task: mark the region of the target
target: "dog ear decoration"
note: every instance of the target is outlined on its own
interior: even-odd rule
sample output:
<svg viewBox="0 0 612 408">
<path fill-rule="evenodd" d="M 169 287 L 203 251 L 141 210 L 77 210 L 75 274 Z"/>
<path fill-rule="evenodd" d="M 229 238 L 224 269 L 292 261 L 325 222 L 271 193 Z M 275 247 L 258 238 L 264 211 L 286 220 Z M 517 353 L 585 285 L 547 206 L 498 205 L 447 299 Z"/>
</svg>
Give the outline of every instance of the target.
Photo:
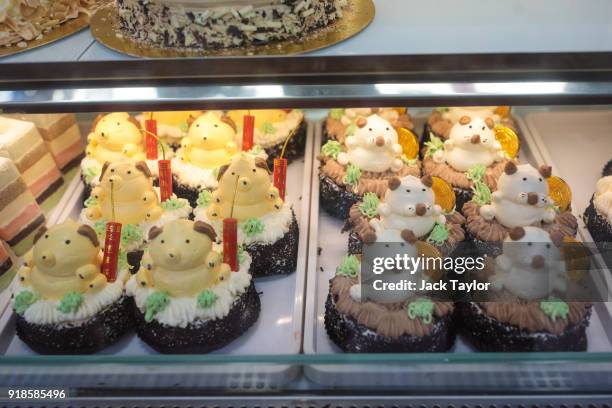
<svg viewBox="0 0 612 408">
<path fill-rule="evenodd" d="M 92 124 L 92 129 L 94 132 L 98 124 L 105 115 L 104 113 L 101 113 L 97 115 Z"/>
<path fill-rule="evenodd" d="M 259 157 L 258 157 L 256 158 L 255 159 L 255 163 L 256 167 L 261 168 L 267 171 L 269 175 L 271 173 L 266 161 L 266 160 L 263 159 Z"/>
<path fill-rule="evenodd" d="M 218 181 L 221 180 L 221 179 L 229 167 L 229 165 L 225 164 L 227 165 L 221 165 L 223 166 L 219 167 L 217 178 Z"/>
<path fill-rule="evenodd" d="M 110 162 L 107 161 L 103 164 L 99 178 L 99 181 L 102 181 L 104 175 L 106 171 L 110 165 Z"/>
<path fill-rule="evenodd" d="M 388 180 L 388 185 L 389 189 L 393 191 L 397 189 L 401 184 L 401 180 L 397 177 L 393 177 L 389 179 Z"/>
<path fill-rule="evenodd" d="M 485 123 L 489 129 L 493 129 L 495 125 L 493 120 L 489 117 L 488 116 L 485 120 Z"/>
<path fill-rule="evenodd" d="M 150 178 L 152 175 L 145 161 L 139 161 L 135 163 L 135 167 L 140 171 L 146 176 Z"/>
<path fill-rule="evenodd" d="M 516 164 L 510 161 L 505 165 L 504 170 L 504 171 L 507 175 L 511 175 L 517 172 L 518 169 L 517 168 Z"/>
<path fill-rule="evenodd" d="M 421 178 L 421 181 L 426 187 L 431 188 L 433 185 L 433 179 L 430 175 L 426 175 Z"/>
<path fill-rule="evenodd" d="M 138 120 L 137 120 L 133 117 L 130 115 L 127 120 L 131 123 L 135 125 L 140 131 L 141 129 L 141 125 Z"/>
<path fill-rule="evenodd" d="M 363 117 L 359 117 L 356 122 L 357 127 L 362 128 L 366 126 L 367 124 L 367 119 Z"/>
<path fill-rule="evenodd" d="M 221 115 L 220 121 L 226 124 L 232 128 L 234 132 L 237 132 L 237 128 L 235 123 L 229 116 L 223 115 L 222 117 Z"/>
<path fill-rule="evenodd" d="M 517 241 L 521 239 L 525 236 L 526 232 L 525 232 L 524 228 L 520 227 L 516 227 L 512 229 L 509 234 L 510 237 L 513 241 Z"/>
<path fill-rule="evenodd" d="M 41 226 L 34 236 L 34 241 L 32 242 L 36 243 L 47 231 L 47 229 L 45 226 Z"/>
<path fill-rule="evenodd" d="M 82 225 L 77 229 L 77 233 L 88 238 L 95 247 L 99 247 L 99 241 L 96 233 L 94 229 L 91 227 L 87 225 Z"/>
<path fill-rule="evenodd" d="M 539 173 L 545 178 L 550 178 L 552 174 L 552 170 L 551 166 L 543 165 L 541 165 L 538 169 Z"/>
<path fill-rule="evenodd" d="M 157 227 L 158 226 L 153 226 L 149 231 L 148 238 L 149 240 L 153 240 L 163 232 L 163 228 Z"/>
<path fill-rule="evenodd" d="M 471 117 L 467 116 L 463 116 L 459 119 L 459 123 L 462 125 L 466 125 L 470 123 L 471 121 Z"/>
<path fill-rule="evenodd" d="M 208 236 L 213 242 L 215 242 L 217 237 L 213 227 L 210 225 L 204 222 L 200 221 L 196 221 L 194 224 L 194 230 L 199 233 L 201 233 Z"/>
<path fill-rule="evenodd" d="M 561 248 L 564 242 L 564 234 L 559 231 L 555 230 L 549 233 L 551 240 L 557 248 Z"/>
</svg>

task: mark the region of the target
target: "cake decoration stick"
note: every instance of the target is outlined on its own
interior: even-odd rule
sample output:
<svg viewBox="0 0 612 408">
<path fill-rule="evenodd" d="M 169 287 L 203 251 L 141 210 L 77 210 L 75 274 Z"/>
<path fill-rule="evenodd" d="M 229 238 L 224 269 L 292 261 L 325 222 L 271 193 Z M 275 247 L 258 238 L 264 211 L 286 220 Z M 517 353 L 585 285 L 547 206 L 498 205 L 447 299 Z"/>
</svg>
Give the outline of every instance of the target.
<svg viewBox="0 0 612 408">
<path fill-rule="evenodd" d="M 114 282 L 117 276 L 118 262 L 120 247 L 122 224 L 115 221 L 114 185 L 111 182 L 110 189 L 110 194 L 112 217 L 111 221 L 107 222 L 104 244 L 103 261 L 101 267 L 101 271 L 106 277 L 108 282 Z"/>
<path fill-rule="evenodd" d="M 238 184 L 239 176 L 237 176 L 230 212 L 230 217 L 223 220 L 223 245 L 224 263 L 229 264 L 233 272 L 237 272 L 239 269 L 238 261 L 237 234 L 238 220 L 233 217 L 234 206 L 236 198 L 238 192 L 237 188 Z"/>
<path fill-rule="evenodd" d="M 162 151 L 162 159 L 158 160 L 158 166 L 160 194 L 160 201 L 164 202 L 173 196 L 173 191 L 171 165 L 171 161 L 166 158 L 166 153 L 164 145 L 159 139 L 156 133 L 150 131 L 147 125 L 147 129 L 145 132 L 147 138 L 152 138 L 155 142 L 155 159 L 157 159 L 157 147 L 158 143 Z M 152 118 L 151 121 L 156 122 Z M 147 159 L 148 158 L 148 151 L 147 154 Z M 156 123 L 155 128 L 156 130 Z"/>
<path fill-rule="evenodd" d="M 243 118 L 243 132 L 242 151 L 249 151 L 253 148 L 254 142 L 254 135 L 255 117 L 251 113 L 249 109 L 247 116 L 246 114 Z"/>
<path fill-rule="evenodd" d="M 158 157 L 157 142 L 157 123 L 153 116 L 152 111 L 149 119 L 145 120 L 145 127 L 146 131 L 145 135 L 146 157 L 149 160 L 156 160 Z"/>
<path fill-rule="evenodd" d="M 273 180 L 274 186 L 279 190 L 279 196 L 284 202 L 286 193 L 286 185 L 287 167 L 288 163 L 284 156 L 288 143 L 293 136 L 296 132 L 295 128 L 287 137 L 282 148 L 280 157 L 274 159 L 274 171 Z"/>
</svg>

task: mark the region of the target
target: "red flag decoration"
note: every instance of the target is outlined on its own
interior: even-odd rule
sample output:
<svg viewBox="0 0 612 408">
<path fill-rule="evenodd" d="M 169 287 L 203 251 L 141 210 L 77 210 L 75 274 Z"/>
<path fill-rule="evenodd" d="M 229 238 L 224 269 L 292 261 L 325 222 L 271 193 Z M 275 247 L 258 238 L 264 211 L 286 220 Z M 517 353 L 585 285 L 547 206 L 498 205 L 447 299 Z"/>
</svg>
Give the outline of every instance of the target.
<svg viewBox="0 0 612 408">
<path fill-rule="evenodd" d="M 254 142 L 254 137 L 255 117 L 251 115 L 245 115 L 243 118 L 243 132 L 242 151 L 249 151 L 253 148 Z"/>
<path fill-rule="evenodd" d="M 223 220 L 223 243 L 224 263 L 229 264 L 233 272 L 237 272 L 239 268 L 238 263 L 238 259 L 237 234 L 238 220 L 234 218 L 227 218 Z"/>
<path fill-rule="evenodd" d="M 106 225 L 106 232 L 104 244 L 104 249 L 102 267 L 102 272 L 107 278 L 107 282 L 114 282 L 117 277 L 118 262 L 120 246 L 122 224 L 110 221 Z"/>
<path fill-rule="evenodd" d="M 279 190 L 279 194 L 280 198 L 284 201 L 285 200 L 286 190 L 287 165 L 287 159 L 283 158 L 275 158 L 274 161 L 274 186 Z"/>
<path fill-rule="evenodd" d="M 171 197 L 173 193 L 172 180 L 171 165 L 171 161 L 166 159 L 158 161 L 159 176 L 160 196 L 161 201 L 164 202 Z"/>
<path fill-rule="evenodd" d="M 157 139 L 157 124 L 156 120 L 152 119 L 145 120 L 145 130 L 146 128 L 145 136 L 146 158 L 149 160 L 155 160 L 158 158 Z"/>
</svg>

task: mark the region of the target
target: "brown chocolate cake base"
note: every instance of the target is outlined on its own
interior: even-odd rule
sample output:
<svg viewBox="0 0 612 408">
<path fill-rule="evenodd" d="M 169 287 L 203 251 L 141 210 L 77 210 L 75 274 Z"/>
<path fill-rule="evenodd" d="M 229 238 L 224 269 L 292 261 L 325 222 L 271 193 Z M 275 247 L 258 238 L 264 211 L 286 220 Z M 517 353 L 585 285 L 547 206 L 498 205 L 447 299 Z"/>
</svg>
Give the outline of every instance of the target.
<svg viewBox="0 0 612 408">
<path fill-rule="evenodd" d="M 287 143 L 283 157 L 287 160 L 288 165 L 295 160 L 304 156 L 307 134 L 307 124 L 303 120 L 296 132 Z M 284 144 L 284 141 L 281 143 L 265 149 L 266 154 L 268 155 L 267 162 L 269 169 L 273 171 L 274 165 L 274 159 L 279 158 L 282 152 Z"/>
<path fill-rule="evenodd" d="M 254 277 L 260 277 L 291 274 L 296 270 L 297 264 L 299 237 L 299 227 L 294 213 L 292 211 L 292 221 L 288 232 L 282 238 L 275 242 L 270 244 L 261 244 L 255 243 L 244 246 L 244 249 L 248 252 L 252 259 L 249 271 Z"/>
<path fill-rule="evenodd" d="M 344 188 L 335 184 L 331 178 L 323 175 L 319 175 L 320 183 L 320 206 L 329 214 L 334 217 L 344 220 L 348 217 L 349 211 L 352 206 L 363 198 L 361 196 L 348 191 Z"/>
<path fill-rule="evenodd" d="M 201 191 L 206 190 L 213 191 L 209 188 L 196 189 L 186 185 L 179 182 L 177 178 L 173 176 L 173 193 L 179 198 L 186 199 L 193 208 L 197 208 L 197 202 L 199 195 Z"/>
<path fill-rule="evenodd" d="M 451 313 L 442 318 L 434 317 L 435 324 L 429 335 L 419 336 L 404 334 L 396 338 L 385 337 L 358 323 L 354 318 L 340 313 L 337 309 L 332 295 L 329 294 L 326 301 L 325 318 L 325 327 L 328 335 L 333 342 L 345 352 L 362 353 L 389 353 L 412 352 L 444 352 L 449 350 L 453 345 L 456 337 L 454 324 L 451 318 Z"/>
<path fill-rule="evenodd" d="M 98 313 L 83 324 L 71 326 L 67 325 L 60 326 L 56 325 L 41 325 L 29 323 L 21 316 L 17 314 L 16 329 L 17 336 L 34 351 L 41 354 L 90 354 L 101 350 L 117 341 L 129 331 L 134 325 L 132 300 L 127 297 L 122 297 Z"/>
<path fill-rule="evenodd" d="M 220 319 L 194 322 L 183 328 L 165 325 L 156 321 L 146 322 L 143 313 L 134 305 L 134 311 L 136 323 L 136 331 L 139 337 L 152 348 L 161 353 L 168 354 L 199 354 L 208 353 L 221 348 L 227 345 L 247 331 L 257 320 L 261 307 L 259 296 L 252 281 L 249 288 L 239 297 L 234 301 L 228 314 Z"/>
<path fill-rule="evenodd" d="M 528 352 L 559 351 L 586 351 L 587 347 L 586 329 L 589 324 L 589 319 L 591 312 L 590 307 L 580 322 L 574 325 L 569 325 L 561 334 L 555 334 L 543 331 L 539 332 L 530 332 L 513 325 L 501 322 L 485 314 L 482 308 L 473 302 L 461 302 L 456 305 L 455 313 L 459 330 L 478 350 L 490 352 Z"/>
</svg>

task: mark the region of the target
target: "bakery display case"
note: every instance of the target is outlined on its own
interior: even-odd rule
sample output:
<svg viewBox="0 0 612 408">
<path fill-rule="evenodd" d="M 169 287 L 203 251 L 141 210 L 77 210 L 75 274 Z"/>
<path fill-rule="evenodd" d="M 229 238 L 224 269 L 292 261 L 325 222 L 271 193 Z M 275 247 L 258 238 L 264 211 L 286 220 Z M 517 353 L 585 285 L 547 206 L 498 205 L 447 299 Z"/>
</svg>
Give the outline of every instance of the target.
<svg viewBox="0 0 612 408">
<path fill-rule="evenodd" d="M 0 288 L 0 328 L 0 400 L 7 406 L 33 406 L 31 398 L 46 406 L 364 407 L 437 407 L 608 406 L 612 403 L 612 288 L 610 234 L 610 164 L 612 160 L 612 65 L 609 50 L 581 30 L 562 47 L 539 39 L 529 21 L 513 20 L 514 41 L 492 29 L 493 43 L 459 42 L 449 51 L 450 16 L 440 16 L 432 5 L 422 5 L 414 19 L 448 31 L 430 30 L 429 51 L 396 35 L 404 19 L 393 10 L 407 8 L 394 0 L 376 3 L 377 18 L 362 35 L 311 55 L 162 59 L 135 59 L 108 50 L 85 31 L 57 43 L 0 61 Z M 468 275 L 493 284 L 513 299 L 509 303 L 459 299 L 454 288 L 441 299 L 423 293 L 390 299 L 363 294 L 361 265 L 368 262 L 369 246 L 396 241 L 420 255 L 449 259 L 485 252 L 485 275 Z M 495 279 L 497 271 L 535 271 L 545 268 L 568 277 L 542 289 L 530 273 L 514 279 Z M 607 4 L 596 2 L 574 19 L 591 18 L 593 31 L 604 26 Z M 512 245 L 535 243 L 549 252 L 530 252 L 527 264 Z M 583 284 L 592 290 L 587 297 L 559 295 Z M 520 1 L 500 6 L 506 14 L 523 16 Z M 558 35 L 571 17 L 545 26 Z M 497 13 L 485 6 L 473 10 L 492 21 Z M 535 4 L 529 18 L 541 18 L 549 9 Z M 422 273 L 441 282 L 440 270 L 424 268 Z M 465 30 L 457 30 L 460 39 L 475 39 Z M 125 2 L 125 7 L 147 7 L 141 2 Z"/>
</svg>

